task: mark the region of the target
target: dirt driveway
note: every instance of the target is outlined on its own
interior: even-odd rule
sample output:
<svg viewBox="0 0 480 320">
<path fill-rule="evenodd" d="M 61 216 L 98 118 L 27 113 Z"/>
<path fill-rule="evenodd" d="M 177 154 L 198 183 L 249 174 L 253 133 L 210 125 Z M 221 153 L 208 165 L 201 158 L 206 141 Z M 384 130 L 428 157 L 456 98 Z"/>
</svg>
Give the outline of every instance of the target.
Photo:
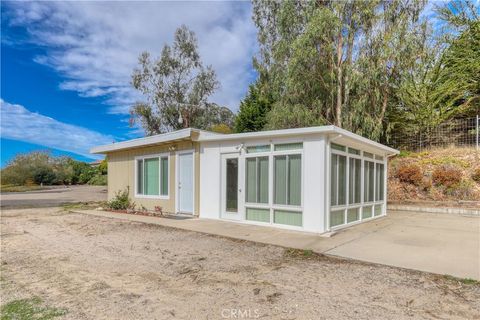
<svg viewBox="0 0 480 320">
<path fill-rule="evenodd" d="M 440 276 L 397 268 L 312 255 L 308 252 L 294 252 L 278 247 L 224 238 L 159 226 L 63 212 L 58 209 L 45 209 L 4 210 L 1 221 L 2 304 L 21 298 L 37 296 L 47 305 L 67 309 L 66 319 L 236 319 L 240 318 L 291 319 L 472 319 L 480 315 L 480 284 L 465 284 Z"/>
<path fill-rule="evenodd" d="M 107 201 L 107 186 L 98 186 L 80 185 L 78 186 L 58 187 L 50 189 L 25 192 L 18 192 L 4 193 L 0 194 L 1 202 L 0 207 L 3 209 L 37 207 L 49 207 L 60 206 L 65 203 L 92 202 Z"/>
</svg>

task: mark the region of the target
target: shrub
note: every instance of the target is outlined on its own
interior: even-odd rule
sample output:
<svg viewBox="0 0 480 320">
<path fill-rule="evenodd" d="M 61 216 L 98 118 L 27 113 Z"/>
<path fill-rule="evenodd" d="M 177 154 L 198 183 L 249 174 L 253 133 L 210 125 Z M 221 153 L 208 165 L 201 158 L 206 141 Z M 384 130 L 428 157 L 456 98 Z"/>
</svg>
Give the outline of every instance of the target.
<svg viewBox="0 0 480 320">
<path fill-rule="evenodd" d="M 480 183 L 480 167 L 477 167 L 473 172 L 471 176 L 472 180 L 473 180 L 478 183 Z"/>
<path fill-rule="evenodd" d="M 95 176 L 91 178 L 88 182 L 89 186 L 90 185 L 104 186 L 107 185 L 107 175 L 95 175 Z"/>
<path fill-rule="evenodd" d="M 116 210 L 123 210 L 132 209 L 135 207 L 135 203 L 131 202 L 129 196 L 129 190 L 127 187 L 124 191 L 120 190 L 116 192 L 115 197 L 111 200 L 107 202 L 107 206 L 109 209 Z"/>
<path fill-rule="evenodd" d="M 449 165 L 443 165 L 435 168 L 432 175 L 432 180 L 435 185 L 439 186 L 443 186 L 449 188 L 460 183 L 462 179 L 462 171 L 457 168 L 453 166 Z"/>
<path fill-rule="evenodd" d="M 396 176 L 400 181 L 416 185 L 421 185 L 423 181 L 423 175 L 419 166 L 414 164 L 404 164 L 397 169 Z"/>
<path fill-rule="evenodd" d="M 472 189 L 473 191 L 473 182 L 471 181 L 464 180 L 452 185 L 444 190 L 444 193 L 449 196 L 453 197 L 457 199 L 468 199 L 472 198 L 473 194 Z"/>
</svg>

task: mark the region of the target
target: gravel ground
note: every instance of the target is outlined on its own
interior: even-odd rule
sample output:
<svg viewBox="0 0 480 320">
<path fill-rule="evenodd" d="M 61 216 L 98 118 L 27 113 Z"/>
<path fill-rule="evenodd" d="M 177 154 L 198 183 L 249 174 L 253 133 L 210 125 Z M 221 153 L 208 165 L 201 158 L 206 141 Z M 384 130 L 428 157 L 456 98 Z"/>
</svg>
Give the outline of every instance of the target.
<svg viewBox="0 0 480 320">
<path fill-rule="evenodd" d="M 17 299 L 38 296 L 49 306 L 67 309 L 66 319 L 281 319 L 478 319 L 480 315 L 480 284 L 465 284 L 440 276 L 390 267 L 302 254 L 278 247 L 228 239 L 192 232 L 163 227 L 69 213 L 54 208 L 3 210 L 1 221 L 1 268 L 2 304 Z"/>
</svg>

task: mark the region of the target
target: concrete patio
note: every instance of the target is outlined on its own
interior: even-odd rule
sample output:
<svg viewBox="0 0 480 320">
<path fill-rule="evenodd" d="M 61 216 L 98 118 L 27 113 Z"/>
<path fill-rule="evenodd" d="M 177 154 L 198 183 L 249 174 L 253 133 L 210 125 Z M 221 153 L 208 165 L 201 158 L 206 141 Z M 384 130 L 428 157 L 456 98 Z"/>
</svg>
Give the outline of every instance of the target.
<svg viewBox="0 0 480 320">
<path fill-rule="evenodd" d="M 74 212 L 98 216 L 153 224 L 257 242 L 299 249 L 312 250 L 318 253 L 399 267 L 480 280 L 480 217 L 443 214 L 405 212 L 394 211 L 382 218 L 341 230 L 331 237 L 325 237 L 320 235 L 224 221 L 201 219 L 172 219 L 90 210 L 78 210 Z"/>
</svg>

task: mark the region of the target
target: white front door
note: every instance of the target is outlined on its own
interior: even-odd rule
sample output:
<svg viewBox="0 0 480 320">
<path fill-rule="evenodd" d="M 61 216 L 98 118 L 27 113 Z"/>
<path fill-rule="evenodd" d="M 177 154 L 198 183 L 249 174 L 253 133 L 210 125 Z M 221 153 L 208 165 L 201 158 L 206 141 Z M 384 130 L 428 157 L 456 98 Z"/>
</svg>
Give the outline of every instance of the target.
<svg viewBox="0 0 480 320">
<path fill-rule="evenodd" d="M 178 211 L 182 213 L 186 213 L 193 214 L 194 184 L 194 161 L 193 153 L 182 153 L 178 155 L 178 180 L 177 187 Z"/>
<path fill-rule="evenodd" d="M 240 220 L 241 202 L 240 167 L 238 153 L 234 154 L 222 154 L 221 159 L 221 217 L 225 219 Z"/>
</svg>

